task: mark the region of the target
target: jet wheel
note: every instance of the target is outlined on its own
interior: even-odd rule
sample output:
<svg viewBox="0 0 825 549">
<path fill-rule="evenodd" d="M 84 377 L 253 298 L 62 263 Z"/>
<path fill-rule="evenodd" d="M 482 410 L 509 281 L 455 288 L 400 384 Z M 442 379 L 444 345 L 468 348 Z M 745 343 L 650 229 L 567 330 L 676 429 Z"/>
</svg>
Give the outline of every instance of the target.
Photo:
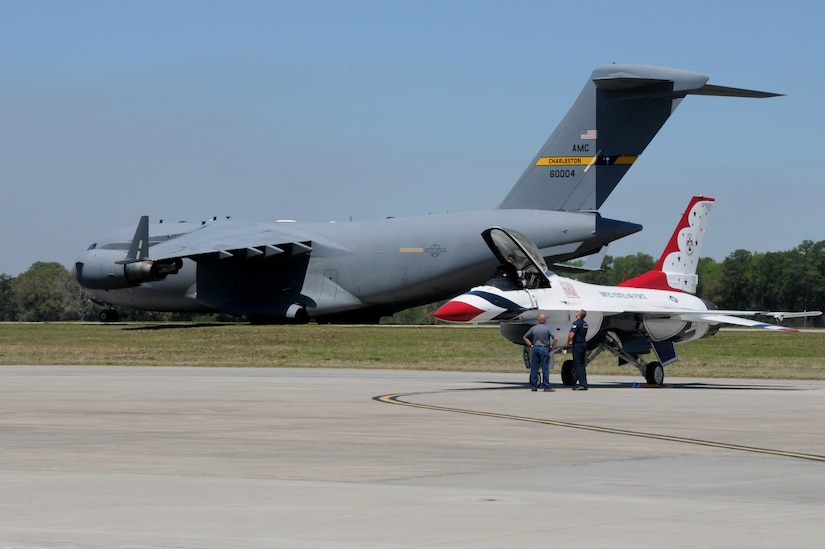
<svg viewBox="0 0 825 549">
<path fill-rule="evenodd" d="M 99 316 L 99 320 L 102 322 L 117 322 L 119 319 L 119 314 L 117 310 L 111 309 L 105 309 L 100 311 Z"/>
<path fill-rule="evenodd" d="M 577 376 L 576 374 L 573 360 L 567 360 L 563 362 L 561 369 L 561 379 L 562 383 L 566 386 L 572 386 L 576 385 L 577 381 Z"/>
<path fill-rule="evenodd" d="M 647 383 L 660 386 L 663 384 L 664 378 L 664 370 L 662 365 L 658 362 L 651 362 L 647 364 L 645 376 Z"/>
<path fill-rule="evenodd" d="M 531 350 L 526 344 L 523 348 L 523 352 L 522 356 L 525 368 L 530 372 L 531 366 Z M 533 383 L 530 377 L 530 373 L 528 373 L 528 384 Z"/>
</svg>

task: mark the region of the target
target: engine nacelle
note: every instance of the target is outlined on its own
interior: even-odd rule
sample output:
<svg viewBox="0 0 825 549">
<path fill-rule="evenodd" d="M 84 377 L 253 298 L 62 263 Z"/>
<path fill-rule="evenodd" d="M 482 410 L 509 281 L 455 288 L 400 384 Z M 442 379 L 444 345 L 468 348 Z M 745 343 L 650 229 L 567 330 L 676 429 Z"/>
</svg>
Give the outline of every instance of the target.
<svg viewBox="0 0 825 549">
<path fill-rule="evenodd" d="M 106 290 L 122 289 L 138 286 L 144 283 L 164 280 L 167 276 L 178 273 L 184 264 L 181 258 L 159 261 L 146 260 L 123 264 L 117 261 L 122 261 L 122 252 L 115 252 L 108 250 L 90 250 L 76 262 L 73 270 L 75 277 L 83 287 L 91 289 Z"/>
<path fill-rule="evenodd" d="M 126 281 L 131 285 L 139 285 L 145 282 L 151 282 L 163 280 L 170 274 L 177 274 L 182 266 L 182 260 L 178 258 L 172 260 L 156 261 L 152 261 L 146 260 L 125 264 L 123 268 Z"/>
</svg>

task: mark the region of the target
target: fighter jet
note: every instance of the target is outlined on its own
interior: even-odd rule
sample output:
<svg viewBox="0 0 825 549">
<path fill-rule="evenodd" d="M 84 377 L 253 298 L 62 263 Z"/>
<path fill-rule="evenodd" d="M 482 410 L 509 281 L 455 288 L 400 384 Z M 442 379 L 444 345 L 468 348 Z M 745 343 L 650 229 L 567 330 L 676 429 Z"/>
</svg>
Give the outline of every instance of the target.
<svg viewBox="0 0 825 549">
<path fill-rule="evenodd" d="M 716 306 L 694 295 L 698 282 L 696 271 L 713 199 L 696 196 L 690 202 L 654 269 L 615 286 L 593 285 L 556 275 L 548 269 L 535 245 L 521 233 L 501 228 L 490 228 L 482 232 L 483 239 L 498 260 L 503 263 L 508 256 L 513 256 L 520 281 L 505 277 L 495 278 L 445 303 L 432 315 L 441 320 L 456 323 L 500 322 L 501 336 L 522 346 L 522 337 L 537 320 L 539 312 L 547 316 L 547 325 L 557 328 L 559 342 L 567 342 L 567 331 L 579 310 L 585 310 L 588 324 L 588 362 L 604 351 L 614 354 L 620 362 L 635 365 L 649 384 L 663 385 L 665 366 L 678 360 L 675 344 L 714 335 L 725 324 L 785 331 L 797 330 L 744 317 L 769 316 L 779 319 L 801 316 L 820 316 L 822 311 L 785 312 L 718 310 Z M 565 360 L 561 369 L 562 383 L 569 386 L 576 385 L 576 376 L 572 360 Z M 657 360 L 648 362 L 645 358 L 652 350 Z"/>
<path fill-rule="evenodd" d="M 326 322 L 371 323 L 403 309 L 448 298 L 467 287 L 484 281 L 496 264 L 476 235 L 489 226 L 509 226 L 530 237 L 550 264 L 594 253 L 608 243 L 642 229 L 638 224 L 603 218 L 596 212 L 685 96 L 691 94 L 742 97 L 771 97 L 779 94 L 709 85 L 704 74 L 662 67 L 612 64 L 595 69 L 574 104 L 496 210 L 342 223 L 252 222 L 216 218 L 202 223 L 150 223 L 145 215 L 137 226 L 95 241 L 77 259 L 73 269 L 75 277 L 97 303 L 156 311 L 217 312 L 247 317 L 253 322 Z M 117 319 L 114 308 L 102 311 L 101 320 Z"/>
</svg>

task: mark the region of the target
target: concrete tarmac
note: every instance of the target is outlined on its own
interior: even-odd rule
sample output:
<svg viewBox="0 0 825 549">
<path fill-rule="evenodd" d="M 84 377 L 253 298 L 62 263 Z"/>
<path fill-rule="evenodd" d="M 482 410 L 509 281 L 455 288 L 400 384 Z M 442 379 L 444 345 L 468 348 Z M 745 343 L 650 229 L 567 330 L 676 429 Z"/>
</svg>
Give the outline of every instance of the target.
<svg viewBox="0 0 825 549">
<path fill-rule="evenodd" d="M 636 377 L 591 377 L 591 391 L 530 392 L 523 374 L 340 370 L 0 366 L 0 548 L 202 548 L 351 547 L 355 548 L 634 547 L 815 547 L 825 542 L 825 383 L 801 381 L 668 379 L 666 388 L 633 388 Z"/>
</svg>

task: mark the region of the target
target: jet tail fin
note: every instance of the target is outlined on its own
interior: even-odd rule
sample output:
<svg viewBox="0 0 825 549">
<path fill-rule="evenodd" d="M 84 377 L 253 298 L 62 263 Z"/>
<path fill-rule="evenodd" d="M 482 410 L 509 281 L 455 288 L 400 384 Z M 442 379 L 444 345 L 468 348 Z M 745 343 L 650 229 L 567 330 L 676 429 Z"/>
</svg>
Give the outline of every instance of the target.
<svg viewBox="0 0 825 549">
<path fill-rule="evenodd" d="M 690 94 L 758 98 L 772 97 L 780 94 L 711 85 L 707 84 L 708 75 L 665 67 L 613 64 L 596 68 L 571 108 L 500 205 L 504 209 L 598 210 L 626 173 L 652 140 L 685 96 Z"/>
<path fill-rule="evenodd" d="M 122 260 L 115 262 L 118 264 L 125 264 L 134 263 L 148 258 L 149 239 L 148 220 L 148 215 L 145 215 L 140 218 L 137 228 L 126 257 Z"/>
<path fill-rule="evenodd" d="M 711 207 L 715 199 L 694 195 L 653 270 L 623 282 L 618 286 L 679 291 L 695 294 L 698 283 L 697 270 L 701 246 L 704 240 Z"/>
</svg>

